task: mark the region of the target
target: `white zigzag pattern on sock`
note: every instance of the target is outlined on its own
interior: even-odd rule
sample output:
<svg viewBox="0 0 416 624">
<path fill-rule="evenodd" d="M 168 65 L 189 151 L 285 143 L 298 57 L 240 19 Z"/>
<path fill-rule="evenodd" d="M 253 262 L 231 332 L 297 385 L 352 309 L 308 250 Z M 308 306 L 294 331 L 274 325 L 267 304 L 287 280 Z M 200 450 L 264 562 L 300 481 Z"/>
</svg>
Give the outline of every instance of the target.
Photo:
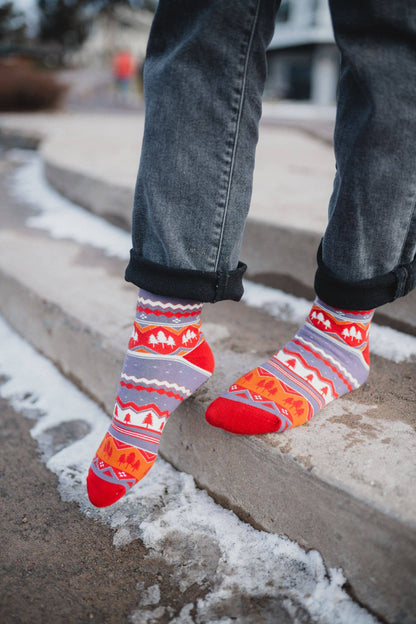
<svg viewBox="0 0 416 624">
<path fill-rule="evenodd" d="M 176 318 L 171 324 L 164 320 L 161 327 L 165 327 L 168 329 L 174 328 L 172 329 L 178 330 L 182 328 L 187 327 L 193 326 L 198 328 L 201 327 L 201 320 L 196 321 L 195 319 L 180 321 L 179 322 Z M 148 320 L 139 316 L 135 317 L 135 322 L 142 328 L 149 326 L 154 326 L 158 323 L 154 320 Z M 145 315 L 145 313 L 139 313 L 141 314 Z"/>
<path fill-rule="evenodd" d="M 185 387 L 172 382 L 158 380 L 154 378 L 152 379 L 148 379 L 143 377 L 139 378 L 132 375 L 128 375 L 122 372 L 121 378 L 129 381 L 133 381 L 135 383 L 145 383 L 149 385 L 154 385 L 161 386 L 181 392 L 187 396 L 190 396 L 191 391 Z"/>
<path fill-rule="evenodd" d="M 347 379 L 349 379 L 355 388 L 359 388 L 360 384 L 357 379 L 353 377 L 349 371 L 337 360 L 325 351 L 319 347 L 314 343 L 309 342 L 297 334 L 296 334 L 295 338 L 304 344 L 309 346 L 313 350 L 320 353 L 324 357 L 333 363 Z M 338 341 L 335 343 L 338 345 Z M 368 368 L 368 366 L 365 367 Z"/>
<path fill-rule="evenodd" d="M 149 305 L 153 307 L 159 307 L 165 310 L 169 309 L 176 310 L 181 310 L 185 311 L 202 309 L 203 304 L 174 304 L 169 302 L 165 303 L 158 300 L 146 299 L 139 296 L 137 301 L 145 305 Z"/>
<path fill-rule="evenodd" d="M 362 365 L 365 369 L 369 370 L 369 366 L 365 360 L 361 350 L 347 344 L 335 337 L 326 332 L 325 331 L 324 338 L 338 347 L 351 354 L 352 353 L 359 359 Z M 322 331 L 311 324 L 307 328 L 314 332 L 322 338 Z M 365 348 L 368 344 L 368 340 L 363 342 L 360 346 Z"/>
</svg>

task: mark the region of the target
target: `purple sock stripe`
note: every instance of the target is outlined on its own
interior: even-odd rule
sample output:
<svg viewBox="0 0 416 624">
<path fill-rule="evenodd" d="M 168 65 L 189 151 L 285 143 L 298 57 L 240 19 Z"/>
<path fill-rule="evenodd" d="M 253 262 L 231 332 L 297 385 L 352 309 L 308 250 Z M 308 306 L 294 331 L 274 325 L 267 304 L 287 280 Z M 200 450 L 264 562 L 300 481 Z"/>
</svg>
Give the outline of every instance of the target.
<svg viewBox="0 0 416 624">
<path fill-rule="evenodd" d="M 317 337 L 316 340 L 323 340 L 327 339 L 329 343 L 332 342 L 339 346 L 339 348 L 350 353 L 355 352 L 358 358 L 361 359 L 361 355 L 367 346 L 368 344 L 368 340 L 364 340 L 360 343 L 356 345 L 351 345 L 343 341 L 336 332 L 332 332 L 329 330 L 325 330 L 325 332 L 319 331 L 308 319 L 304 326 L 309 328 L 312 332 L 316 333 Z"/>
<path fill-rule="evenodd" d="M 165 395 L 161 395 L 155 392 L 146 392 L 129 389 L 123 387 L 119 387 L 118 395 L 124 404 L 132 403 L 136 405 L 139 410 L 147 405 L 154 404 L 162 411 L 168 411 L 170 414 L 183 401 Z"/>
<path fill-rule="evenodd" d="M 211 373 L 194 365 L 182 357 L 161 356 L 147 357 L 142 354 L 131 355 L 132 353 L 128 352 L 125 359 L 125 364 L 123 369 L 123 373 L 137 377 L 150 377 L 184 386 L 192 392 L 210 377 Z"/>
<path fill-rule="evenodd" d="M 136 310 L 135 322 L 143 329 L 150 326 L 158 326 L 162 327 L 166 326 L 168 329 L 172 329 L 176 331 L 182 330 L 188 327 L 191 328 L 196 328 L 197 330 L 201 330 L 201 319 L 199 314 L 194 316 L 184 317 L 168 316 L 157 315 L 146 312 L 140 312 Z"/>
<path fill-rule="evenodd" d="M 200 315 L 203 305 L 201 302 L 169 298 L 153 294 L 140 288 L 136 309 L 136 322 L 140 325 L 142 322 L 144 327 L 149 324 L 161 326 L 182 328 L 187 325 L 191 325 L 200 327 Z M 144 310 L 139 310 L 141 306 Z"/>
<path fill-rule="evenodd" d="M 112 423 L 109 428 L 109 433 L 116 439 L 121 442 L 145 451 L 157 454 L 160 441 L 160 435 L 158 440 L 153 443 L 147 440 L 143 439 L 137 435 L 129 434 L 119 430 L 121 427 L 116 429 Z"/>
<path fill-rule="evenodd" d="M 147 440 L 151 444 L 158 444 L 161 436 L 161 432 L 157 432 L 154 430 L 149 430 L 149 429 L 139 425 L 133 425 L 129 423 L 125 423 L 114 418 L 110 426 L 115 428 L 125 435 L 130 435 L 133 437 L 140 437 Z"/>
<path fill-rule="evenodd" d="M 316 340 L 311 344 L 311 340 L 309 336 L 305 336 L 305 333 L 301 329 L 294 340 L 299 340 L 300 344 L 294 342 L 290 343 L 290 350 L 300 355 L 312 369 L 318 369 L 322 378 L 330 380 L 334 386 L 336 394 L 341 395 L 350 389 L 356 387 L 359 383 L 357 377 L 352 374 L 350 367 L 345 367 L 340 358 L 340 353 L 335 349 L 328 348 L 327 342 L 321 343 Z M 303 339 L 310 344 L 305 345 L 301 344 Z M 306 347 L 312 349 L 313 353 L 307 350 Z"/>
<path fill-rule="evenodd" d="M 188 326 L 200 329 L 201 324 L 200 313 L 187 316 L 183 316 L 181 315 L 175 316 L 177 311 L 173 311 L 169 316 L 165 315 L 163 310 L 156 309 L 159 313 L 148 311 L 144 312 L 137 309 L 135 320 L 143 328 L 150 325 L 170 328 L 178 330 L 178 329 L 182 329 Z"/>
<path fill-rule="evenodd" d="M 339 340 L 326 338 L 324 334 L 311 328 L 310 326 L 304 325 L 299 331 L 297 336 L 312 344 L 310 345 L 312 349 L 321 349 L 323 353 L 318 352 L 320 356 L 329 360 L 331 364 L 336 367 L 344 378 L 350 381 L 346 371 L 360 384 L 367 378 L 368 372 L 368 367 L 360 350 L 343 344 Z M 326 371 L 331 371 L 327 366 Z M 331 373 L 327 372 L 324 376 Z"/>
<path fill-rule="evenodd" d="M 342 370 L 333 362 L 329 358 L 327 353 L 319 352 L 315 349 L 313 354 L 305 349 L 303 345 L 290 342 L 290 352 L 285 350 L 286 358 L 289 357 L 299 358 L 300 363 L 309 373 L 301 377 L 307 383 L 305 377 L 309 374 L 313 375 L 314 381 L 310 384 L 313 388 L 316 383 L 315 376 L 319 379 L 319 384 L 331 386 L 331 393 L 335 396 L 340 396 L 346 392 L 359 386 L 357 380 L 346 371 Z M 292 374 L 297 374 L 294 370 Z"/>
<path fill-rule="evenodd" d="M 130 394 L 134 397 L 136 392 L 136 394 L 142 391 L 144 396 L 149 396 L 153 394 L 156 394 L 167 399 L 173 399 L 180 402 L 184 400 L 190 396 L 191 392 L 185 393 L 172 389 L 165 388 L 157 385 L 158 384 L 136 384 L 133 382 L 125 382 L 123 379 L 118 388 L 119 392 Z M 122 402 L 128 402 L 127 400 Z M 128 383 L 128 385 L 124 384 Z"/>
<path fill-rule="evenodd" d="M 297 345 L 292 342 L 288 345 L 278 354 L 271 359 L 273 363 L 278 362 L 286 370 L 290 370 L 290 374 L 296 379 L 298 379 L 297 385 L 304 384 L 311 389 L 310 392 L 316 392 L 319 397 L 322 398 L 322 392 L 319 392 L 317 384 L 321 384 L 321 388 L 326 388 L 326 397 L 329 388 L 331 396 L 337 397 L 345 392 L 345 387 L 341 391 L 337 389 L 334 377 L 338 378 L 331 369 L 332 376 L 328 375 L 324 376 L 320 367 L 319 368 L 320 360 L 314 357 L 314 361 L 309 362 L 305 359 L 303 351 L 296 349 Z M 289 366 L 287 361 L 293 358 L 296 362 L 295 366 Z M 302 371 L 298 373 L 296 369 L 297 366 L 301 367 Z M 309 375 L 312 375 L 312 381 L 305 378 Z M 347 383 L 351 388 L 351 382 Z"/>
<path fill-rule="evenodd" d="M 145 387 L 147 391 L 156 391 L 160 394 L 177 394 L 183 399 L 189 397 L 191 393 L 190 389 L 180 385 L 175 382 L 169 382 L 165 380 L 162 381 L 155 378 L 149 379 L 143 377 L 139 378 L 129 375 L 124 372 L 122 372 L 120 383 L 120 387 L 127 388 L 127 384 L 132 386 L 135 388 Z"/>
</svg>

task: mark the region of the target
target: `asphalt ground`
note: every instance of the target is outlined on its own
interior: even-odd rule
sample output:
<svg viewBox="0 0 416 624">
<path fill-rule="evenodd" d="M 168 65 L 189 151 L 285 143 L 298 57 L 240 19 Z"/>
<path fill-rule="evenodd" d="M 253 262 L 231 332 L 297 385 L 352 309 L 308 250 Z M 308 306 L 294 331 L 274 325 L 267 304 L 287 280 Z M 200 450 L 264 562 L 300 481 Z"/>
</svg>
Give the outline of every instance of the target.
<svg viewBox="0 0 416 624">
<path fill-rule="evenodd" d="M 202 583 L 194 583 L 184 591 L 179 591 L 173 566 L 148 551 L 139 539 L 119 549 L 113 545 L 114 530 L 83 515 L 76 504 L 62 501 L 57 490 L 57 477 L 46 468 L 37 445 L 29 433 L 34 419 L 17 414 L 4 399 L 0 399 L 0 435 L 2 446 L 0 458 L 0 503 L 2 511 L 0 538 L 0 623 L 5 624 L 84 624 L 88 622 L 111 624 L 133 623 L 184 624 L 194 622 L 192 611 L 188 607 L 186 617 L 182 610 L 205 596 L 211 587 L 209 577 Z M 312 624 L 312 619 L 299 604 L 294 609 L 292 600 L 290 615 L 285 605 L 287 595 L 254 597 L 245 595 L 237 589 L 233 598 L 219 607 L 216 621 L 226 618 L 251 624 Z M 61 428 L 52 433 L 57 448 L 76 440 L 80 432 L 75 428 Z"/>
</svg>

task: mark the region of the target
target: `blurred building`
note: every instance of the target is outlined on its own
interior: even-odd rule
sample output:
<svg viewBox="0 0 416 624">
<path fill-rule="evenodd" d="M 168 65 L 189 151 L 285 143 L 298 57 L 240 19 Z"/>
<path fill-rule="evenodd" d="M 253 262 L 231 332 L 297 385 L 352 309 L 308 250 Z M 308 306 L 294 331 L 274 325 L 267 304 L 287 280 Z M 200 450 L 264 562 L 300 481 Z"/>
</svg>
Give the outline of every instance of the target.
<svg viewBox="0 0 416 624">
<path fill-rule="evenodd" d="M 75 61 L 85 66 L 92 66 L 101 67 L 111 64 L 114 54 L 121 49 L 128 50 L 138 60 L 144 60 L 148 37 L 153 17 L 153 12 L 146 10 L 133 8 L 121 5 L 114 5 L 109 11 L 100 13 L 94 18 L 89 36 L 82 48 L 76 55 Z"/>
<path fill-rule="evenodd" d="M 265 90 L 265 96 L 271 98 L 310 100 L 318 104 L 331 104 L 335 102 L 339 70 L 339 54 L 335 44 L 327 0 L 283 0 L 277 16 L 275 33 L 268 50 L 269 72 Z"/>
<path fill-rule="evenodd" d="M 269 69 L 265 90 L 265 98 L 282 99 L 309 100 L 317 104 L 331 104 L 335 103 L 339 69 L 339 54 L 335 43 L 327 0 L 283 0 L 277 16 L 275 32 L 267 52 Z M 75 54 L 74 63 L 86 67 L 109 67 L 116 51 L 122 49 L 130 51 L 138 62 L 144 59 L 148 37 L 153 17 L 152 11 L 114 4 L 110 11 L 98 14 L 93 21 L 90 36 L 80 51 Z"/>
</svg>

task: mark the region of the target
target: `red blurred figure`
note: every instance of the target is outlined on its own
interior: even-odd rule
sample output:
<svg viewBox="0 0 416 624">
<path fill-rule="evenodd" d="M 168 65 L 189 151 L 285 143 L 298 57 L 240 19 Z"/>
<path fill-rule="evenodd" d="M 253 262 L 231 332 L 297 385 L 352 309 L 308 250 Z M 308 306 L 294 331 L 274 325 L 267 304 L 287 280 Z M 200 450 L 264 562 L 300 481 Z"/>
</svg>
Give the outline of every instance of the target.
<svg viewBox="0 0 416 624">
<path fill-rule="evenodd" d="M 121 91 L 123 97 L 127 97 L 132 79 L 135 75 L 136 69 L 135 63 L 132 53 L 126 50 L 120 50 L 115 54 L 113 61 L 113 73 L 117 90 Z"/>
</svg>

